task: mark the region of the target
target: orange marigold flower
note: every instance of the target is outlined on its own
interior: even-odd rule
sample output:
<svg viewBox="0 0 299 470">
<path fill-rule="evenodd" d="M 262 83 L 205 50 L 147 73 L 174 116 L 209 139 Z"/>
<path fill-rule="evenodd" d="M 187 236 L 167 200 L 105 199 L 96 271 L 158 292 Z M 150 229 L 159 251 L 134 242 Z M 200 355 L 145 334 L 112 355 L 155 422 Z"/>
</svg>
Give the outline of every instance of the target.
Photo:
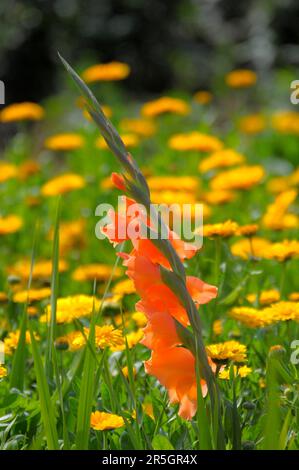
<svg viewBox="0 0 299 470">
<path fill-rule="evenodd" d="M 238 229 L 238 225 L 237 223 L 230 220 L 229 220 L 222 223 L 218 223 L 214 224 L 204 225 L 203 230 L 203 232 L 204 236 L 212 238 L 216 237 L 220 237 L 227 238 L 236 235 Z"/>
<path fill-rule="evenodd" d="M 35 121 L 40 120 L 44 117 L 44 112 L 43 108 L 39 105 L 35 103 L 29 102 L 18 103 L 12 104 L 4 108 L 0 113 L 0 122 L 10 122 L 27 120 L 31 120 Z"/>
<path fill-rule="evenodd" d="M 19 216 L 15 215 L 9 215 L 5 217 L 0 217 L 0 235 L 5 235 L 17 232 L 21 229 L 23 225 L 23 221 Z"/>
<path fill-rule="evenodd" d="M 142 115 L 146 117 L 151 118 L 162 114 L 169 113 L 184 115 L 189 114 L 190 110 L 190 107 L 184 100 L 176 98 L 168 97 L 161 97 L 161 98 L 149 102 L 144 104 L 141 110 Z"/>
<path fill-rule="evenodd" d="M 278 132 L 282 134 L 290 134 L 299 135 L 299 113 L 294 111 L 283 111 L 275 114 L 272 118 L 272 127 Z"/>
<path fill-rule="evenodd" d="M 41 191 L 42 195 L 47 197 L 50 196 L 54 196 L 66 193 L 74 190 L 83 188 L 86 184 L 84 178 L 79 175 L 71 173 L 67 173 L 56 177 L 50 180 L 42 186 Z"/>
<path fill-rule="evenodd" d="M 84 265 L 77 267 L 72 275 L 72 278 L 77 281 L 92 281 L 96 280 L 101 281 L 105 281 L 109 279 L 112 274 L 114 278 L 118 277 L 122 275 L 122 271 L 120 267 L 113 268 L 113 266 L 97 263 L 92 264 Z"/>
<path fill-rule="evenodd" d="M 219 168 L 228 167 L 241 164 L 245 162 L 245 156 L 234 150 L 229 148 L 214 152 L 206 158 L 202 160 L 199 164 L 199 170 L 203 173 L 207 172 L 211 170 Z"/>
<path fill-rule="evenodd" d="M 18 171 L 16 166 L 12 164 L 5 162 L 0 162 L 0 183 L 4 182 L 12 178 L 15 178 L 17 175 Z"/>
<path fill-rule="evenodd" d="M 237 232 L 238 235 L 242 235 L 244 236 L 251 237 L 256 234 L 259 228 L 258 224 L 246 224 L 248 225 L 239 226 Z"/>
<path fill-rule="evenodd" d="M 199 90 L 201 91 L 197 91 L 193 96 L 194 101 L 195 101 L 200 104 L 203 105 L 209 104 L 212 101 L 213 97 L 212 93 L 208 91 L 204 90 Z"/>
<path fill-rule="evenodd" d="M 130 73 L 130 67 L 128 64 L 116 61 L 112 62 L 100 64 L 98 64 L 88 67 L 82 74 L 82 78 L 86 83 L 90 83 L 100 81 L 115 81 L 122 80 L 128 77 Z"/>
<path fill-rule="evenodd" d="M 245 238 L 234 243 L 231 247 L 231 251 L 234 256 L 238 256 L 244 259 L 248 259 L 252 256 L 255 257 L 260 258 L 264 257 L 265 250 L 268 249 L 271 244 L 269 240 L 262 238 L 258 237 L 254 237 L 249 239 Z"/>
<path fill-rule="evenodd" d="M 195 131 L 190 133 L 182 134 L 176 134 L 171 137 L 168 142 L 169 148 L 180 151 L 189 151 L 212 152 L 217 151 L 223 148 L 223 143 L 217 137 Z"/>
<path fill-rule="evenodd" d="M 123 119 L 120 123 L 121 128 L 125 131 L 127 132 L 131 132 L 140 136 L 141 137 L 149 137 L 156 133 L 156 126 L 154 122 L 148 119 Z"/>
<path fill-rule="evenodd" d="M 48 298 L 51 296 L 51 289 L 46 287 L 45 288 L 35 289 L 24 290 L 16 292 L 13 296 L 13 301 L 17 303 L 34 302 L 40 301 L 40 300 Z"/>
<path fill-rule="evenodd" d="M 265 171 L 263 167 L 259 165 L 253 166 L 244 166 L 228 170 L 220 173 L 213 178 L 211 182 L 211 188 L 214 190 L 245 190 L 249 189 L 253 186 L 261 182 L 265 175 Z"/>
<path fill-rule="evenodd" d="M 78 134 L 72 133 L 62 133 L 64 134 L 59 134 L 49 137 L 45 140 L 44 145 L 47 149 L 58 151 L 69 151 L 81 148 L 84 146 L 84 141 L 83 137 Z"/>
<path fill-rule="evenodd" d="M 122 417 L 114 414 L 104 412 L 96 411 L 92 413 L 91 412 L 90 427 L 97 431 L 101 431 L 110 430 L 122 427 L 126 424 L 125 423 Z"/>
<path fill-rule="evenodd" d="M 236 198 L 236 194 L 234 192 L 226 190 L 213 190 L 215 191 L 210 191 L 203 194 L 203 199 L 208 203 L 212 205 L 219 205 L 227 203 L 232 201 Z"/>
<path fill-rule="evenodd" d="M 255 84 L 257 80 L 257 76 L 256 73 L 251 70 L 245 69 L 236 69 L 227 74 L 225 78 L 226 83 L 229 87 L 234 88 L 246 88 L 251 86 Z"/>
</svg>

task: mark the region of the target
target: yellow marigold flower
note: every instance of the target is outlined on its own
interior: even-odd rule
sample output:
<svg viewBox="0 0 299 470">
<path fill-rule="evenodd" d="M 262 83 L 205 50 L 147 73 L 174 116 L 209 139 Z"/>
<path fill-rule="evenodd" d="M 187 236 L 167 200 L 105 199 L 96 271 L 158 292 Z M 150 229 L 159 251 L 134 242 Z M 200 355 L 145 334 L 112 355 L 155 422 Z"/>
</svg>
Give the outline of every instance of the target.
<svg viewBox="0 0 299 470">
<path fill-rule="evenodd" d="M 149 137 L 156 133 L 156 124 L 152 121 L 148 119 L 123 119 L 120 123 L 120 127 L 126 132 L 131 132 L 140 136 L 141 137 Z"/>
<path fill-rule="evenodd" d="M 77 219 L 79 220 L 70 221 L 61 223 L 59 227 L 59 246 L 60 252 L 64 254 L 73 248 L 80 248 L 84 247 L 85 243 L 85 236 L 84 231 L 86 223 L 84 219 Z M 53 228 L 49 233 L 48 238 L 53 241 L 54 233 Z"/>
<path fill-rule="evenodd" d="M 183 115 L 189 114 L 190 110 L 190 107 L 184 100 L 176 98 L 168 97 L 161 97 L 161 98 L 145 103 L 142 107 L 141 112 L 143 116 L 150 118 L 163 114 L 168 113 Z"/>
<path fill-rule="evenodd" d="M 275 289 L 271 289 L 271 290 L 262 291 L 259 298 L 259 303 L 262 305 L 266 305 L 274 303 L 279 301 L 280 299 L 280 293 L 279 291 Z"/>
<path fill-rule="evenodd" d="M 86 185 L 84 178 L 79 175 L 71 173 L 67 173 L 53 178 L 46 183 L 42 186 L 41 191 L 42 195 L 47 197 L 50 196 L 54 196 L 72 191 L 78 189 L 82 188 Z"/>
<path fill-rule="evenodd" d="M 222 334 L 223 330 L 223 324 L 222 320 L 215 320 L 213 323 L 213 331 L 214 335 L 218 336 Z"/>
<path fill-rule="evenodd" d="M 223 148 L 223 143 L 217 137 L 195 131 L 191 132 L 182 134 L 176 134 L 171 137 L 168 142 L 169 148 L 180 151 L 191 151 L 210 152 L 214 152 L 219 150 Z"/>
<path fill-rule="evenodd" d="M 195 194 L 189 192 L 183 191 L 166 190 L 164 191 L 151 191 L 151 199 L 152 203 L 157 204 L 164 204 L 168 205 L 175 204 L 181 205 L 186 204 L 193 204 L 196 202 L 196 198 Z"/>
<path fill-rule="evenodd" d="M 128 378 L 129 376 L 129 370 L 127 366 L 126 366 L 122 368 L 122 372 L 125 377 Z M 133 367 L 133 377 L 135 377 L 137 373 L 136 369 L 137 368 Z"/>
<path fill-rule="evenodd" d="M 3 109 L 0 113 L 0 122 L 10 122 L 28 120 L 41 120 L 44 116 L 44 112 L 43 108 L 39 105 L 35 103 L 29 102 L 24 102 L 20 103 L 16 103 L 8 106 Z"/>
<path fill-rule="evenodd" d="M 38 316 L 38 309 L 34 306 L 28 306 L 27 309 L 27 313 L 29 317 L 33 318 Z"/>
<path fill-rule="evenodd" d="M 217 343 L 209 345 L 206 348 L 208 356 L 215 362 L 224 362 L 230 360 L 237 362 L 242 362 L 246 361 L 247 350 L 246 346 L 234 340 L 230 340 L 232 341 L 228 341 L 221 343 Z"/>
<path fill-rule="evenodd" d="M 32 279 L 39 280 L 51 277 L 52 269 L 52 260 L 40 260 L 35 262 L 33 269 L 32 275 Z M 7 268 L 9 275 L 14 275 L 23 279 L 28 279 L 30 274 L 31 268 L 31 261 L 27 259 L 20 260 L 12 266 Z M 58 268 L 60 272 L 65 272 L 68 268 L 68 263 L 64 260 L 60 258 Z"/>
<path fill-rule="evenodd" d="M 291 301 L 299 302 L 299 292 L 294 292 L 290 294 L 289 295 L 288 297 L 289 299 Z"/>
<path fill-rule="evenodd" d="M 244 259 L 248 259 L 249 257 L 253 256 L 257 258 L 263 258 L 265 251 L 272 244 L 269 240 L 262 238 L 258 237 L 254 237 L 249 239 L 245 238 L 238 241 L 234 243 L 231 247 L 231 251 L 234 256 L 240 257 Z"/>
<path fill-rule="evenodd" d="M 133 281 L 131 279 L 127 278 L 127 279 L 122 280 L 113 286 L 112 291 L 115 295 L 116 294 L 123 296 L 126 295 L 135 294 L 136 292 L 135 286 Z"/>
<path fill-rule="evenodd" d="M 299 113 L 294 111 L 283 111 L 275 114 L 272 118 L 272 127 L 278 132 L 282 134 L 290 134 L 299 135 Z"/>
<path fill-rule="evenodd" d="M 92 281 L 96 280 L 99 281 L 103 281 L 108 280 L 113 272 L 113 278 L 118 277 L 122 275 L 122 269 L 118 267 L 114 268 L 112 266 L 103 264 L 99 264 L 93 263 L 95 264 L 90 264 L 78 267 L 72 274 L 72 279 L 82 282 L 83 281 Z"/>
<path fill-rule="evenodd" d="M 289 228 L 294 228 L 299 225 L 299 221 L 298 217 L 292 214 L 286 214 L 287 211 L 290 205 L 293 203 L 297 196 L 297 190 L 291 189 L 280 193 L 276 198 L 273 204 L 270 204 L 267 208 L 265 215 L 263 217 L 262 221 L 265 227 L 274 230 L 281 230 Z"/>
<path fill-rule="evenodd" d="M 199 187 L 199 182 L 198 178 L 190 176 L 152 176 L 147 179 L 148 184 L 151 191 L 175 191 L 196 192 Z"/>
<path fill-rule="evenodd" d="M 299 256 L 299 241 L 295 240 L 284 240 L 284 241 L 271 244 L 265 249 L 264 257 L 270 259 L 274 259 L 278 261 L 283 262 L 289 259 Z"/>
<path fill-rule="evenodd" d="M 137 330 L 129 333 L 125 335 L 125 336 L 129 350 L 130 349 L 137 345 L 143 338 L 144 337 L 144 333 L 142 329 Z M 126 349 L 125 341 L 123 341 L 123 343 L 118 346 L 111 348 L 113 352 L 114 351 L 121 351 Z"/>
<path fill-rule="evenodd" d="M 20 330 L 16 330 L 8 333 L 8 334 L 4 339 L 4 350 L 5 354 L 9 355 L 13 354 L 14 350 L 17 348 L 20 336 Z M 25 337 L 26 344 L 31 344 L 31 339 L 29 331 L 26 331 L 26 339 Z M 39 340 L 38 334 L 34 333 L 35 339 Z"/>
<path fill-rule="evenodd" d="M 36 161 L 29 159 L 25 161 L 18 167 L 18 178 L 21 180 L 25 180 L 29 177 L 36 174 L 40 171 L 40 166 Z"/>
<path fill-rule="evenodd" d="M 7 368 L 1 365 L 0 366 L 0 379 L 1 379 L 7 376 L 8 373 Z"/>
<path fill-rule="evenodd" d="M 147 323 L 147 319 L 146 315 L 142 312 L 137 311 L 132 313 L 132 318 L 136 323 L 139 328 L 141 328 L 145 327 Z"/>
<path fill-rule="evenodd" d="M 83 317 L 87 317 L 91 315 L 93 311 L 98 312 L 100 305 L 100 301 L 92 296 L 78 294 L 73 296 L 63 297 L 57 299 L 56 315 L 57 319 L 57 323 L 67 323 L 71 322 L 75 319 Z M 51 305 L 48 305 L 45 310 L 45 314 L 40 317 L 40 322 L 49 322 L 51 317 Z"/>
<path fill-rule="evenodd" d="M 137 134 L 129 133 L 125 134 L 121 134 L 121 138 L 126 148 L 135 148 L 140 143 L 140 139 Z M 104 150 L 108 149 L 108 146 L 106 142 L 102 136 L 98 137 L 95 143 L 96 147 L 100 149 Z"/>
<path fill-rule="evenodd" d="M 15 165 L 8 163 L 4 162 L 0 162 L 0 183 L 4 182 L 12 178 L 15 178 L 17 175 L 17 168 Z"/>
<path fill-rule="evenodd" d="M 252 328 L 261 328 L 270 325 L 274 322 L 273 315 L 268 312 L 264 310 L 258 310 L 254 308 L 248 307 L 235 307 L 230 311 L 229 315 L 236 320 L 239 321 L 246 326 Z"/>
<path fill-rule="evenodd" d="M 238 367 L 234 365 L 234 375 L 235 377 L 238 376 L 242 378 L 244 378 L 248 376 L 252 371 L 252 368 L 249 367 L 245 365 L 240 367 Z M 228 368 L 223 368 L 219 373 L 219 378 L 225 380 L 229 380 L 230 376 L 230 369 Z"/>
<path fill-rule="evenodd" d="M 250 134 L 257 134 L 261 132 L 265 129 L 266 121 L 265 123 L 265 118 L 260 114 L 254 114 L 250 115 L 244 116 L 240 119 L 239 124 L 239 128 L 243 133 Z"/>
<path fill-rule="evenodd" d="M 92 413 L 91 414 L 90 426 L 95 430 L 100 431 L 110 430 L 118 428 L 123 427 L 125 423 L 122 417 L 114 414 L 104 412 L 96 411 Z"/>
<path fill-rule="evenodd" d="M 72 133 L 63 133 L 55 135 L 49 137 L 45 140 L 44 145 L 47 149 L 58 151 L 69 151 L 81 148 L 84 146 L 84 140 L 82 136 L 78 134 Z"/>
<path fill-rule="evenodd" d="M 213 178 L 211 182 L 211 188 L 214 190 L 246 190 L 257 184 L 261 182 L 265 174 L 265 171 L 263 167 L 258 165 L 253 166 L 244 166 L 228 170 L 220 173 Z"/>
<path fill-rule="evenodd" d="M 238 228 L 237 235 L 242 235 L 244 236 L 251 237 L 256 234 L 257 230 L 258 232 L 259 226 L 256 224 L 246 224 L 248 225 L 240 226 Z"/>
<path fill-rule="evenodd" d="M 222 223 L 218 223 L 214 224 L 204 225 L 203 229 L 203 233 L 205 237 L 211 237 L 209 238 L 220 237 L 227 238 L 233 236 L 237 233 L 238 228 L 238 224 L 237 223 L 230 220 L 229 220 Z"/>
<path fill-rule="evenodd" d="M 204 90 L 199 90 L 201 91 L 197 91 L 193 96 L 194 101 L 195 101 L 200 104 L 203 105 L 209 104 L 212 101 L 213 97 L 212 93 L 208 91 Z"/>
<path fill-rule="evenodd" d="M 13 301 L 17 303 L 24 303 L 28 301 L 30 303 L 39 301 L 50 297 L 51 295 L 51 289 L 46 287 L 44 288 L 36 289 L 24 290 L 16 292 L 13 296 Z"/>
<path fill-rule="evenodd" d="M 146 402 L 142 404 L 142 407 L 146 415 L 147 415 L 152 419 L 154 420 L 155 419 L 153 407 L 152 403 Z"/>
<path fill-rule="evenodd" d="M 214 152 L 206 158 L 202 160 L 199 164 L 199 170 L 203 173 L 207 172 L 211 170 L 219 168 L 228 167 L 241 164 L 245 162 L 245 156 L 234 150 L 229 148 Z"/>
<path fill-rule="evenodd" d="M 219 205 L 227 203 L 232 201 L 236 198 L 236 194 L 234 192 L 226 190 L 216 190 L 214 191 L 210 191 L 203 194 L 203 197 L 206 202 L 212 205 Z"/>
<path fill-rule="evenodd" d="M 291 183 L 289 177 L 285 176 L 281 177 L 272 178 L 267 184 L 267 188 L 270 192 L 274 193 L 278 193 L 289 190 L 291 185 Z"/>
<path fill-rule="evenodd" d="M 256 81 L 257 81 L 257 77 L 256 73 L 251 70 L 245 69 L 236 69 L 227 74 L 225 78 L 226 83 L 229 87 L 234 88 L 246 88 L 255 85 Z"/>
<path fill-rule="evenodd" d="M 5 217 L 0 217 L 0 235 L 5 235 L 17 232 L 21 229 L 23 225 L 23 221 L 19 216 L 15 215 L 9 215 Z"/>
<path fill-rule="evenodd" d="M 280 301 L 263 310 L 264 315 L 272 316 L 274 322 L 282 321 L 293 320 L 299 320 L 299 302 L 284 301 Z"/>
<path fill-rule="evenodd" d="M 259 381 L 259 387 L 261 388 L 265 388 L 266 386 L 266 382 L 264 378 L 260 378 Z"/>
<path fill-rule="evenodd" d="M 100 64 L 98 64 L 88 67 L 82 74 L 82 78 L 86 83 L 90 83 L 100 81 L 115 81 L 122 80 L 128 77 L 130 73 L 130 68 L 128 64 L 116 61 L 112 62 Z"/>
</svg>

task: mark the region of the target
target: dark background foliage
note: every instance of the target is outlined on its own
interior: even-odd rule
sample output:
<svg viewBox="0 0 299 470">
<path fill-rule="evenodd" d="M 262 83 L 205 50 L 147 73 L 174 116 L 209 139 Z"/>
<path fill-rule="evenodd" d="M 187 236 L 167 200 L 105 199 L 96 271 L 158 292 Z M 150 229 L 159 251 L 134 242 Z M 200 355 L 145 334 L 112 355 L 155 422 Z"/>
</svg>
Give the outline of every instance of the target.
<svg viewBox="0 0 299 470">
<path fill-rule="evenodd" d="M 299 0 L 81 0 L 1 0 L 0 5 L 0 77 L 6 84 L 7 101 L 39 100 L 54 92 L 58 88 L 61 69 L 56 53 L 57 49 L 72 63 L 86 65 L 102 61 L 119 60 L 128 62 L 134 71 L 124 85 L 132 92 L 139 94 L 162 92 L 172 87 L 181 87 L 191 90 L 201 87 L 209 87 L 211 77 L 216 77 L 237 66 L 247 66 L 255 68 L 261 73 L 266 73 L 274 67 L 297 66 L 299 62 L 298 37 Z"/>
</svg>

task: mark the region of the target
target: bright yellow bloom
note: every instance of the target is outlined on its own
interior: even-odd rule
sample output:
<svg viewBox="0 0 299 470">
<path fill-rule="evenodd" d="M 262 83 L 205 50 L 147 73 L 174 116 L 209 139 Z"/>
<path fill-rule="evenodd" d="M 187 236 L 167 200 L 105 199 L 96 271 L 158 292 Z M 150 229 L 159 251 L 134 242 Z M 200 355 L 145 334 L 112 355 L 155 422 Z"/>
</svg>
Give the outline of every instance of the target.
<svg viewBox="0 0 299 470">
<path fill-rule="evenodd" d="M 284 301 L 280 301 L 282 302 L 278 302 L 263 310 L 264 314 L 272 317 L 274 323 L 275 322 L 281 321 L 294 320 L 299 321 L 299 302 Z"/>
<path fill-rule="evenodd" d="M 5 354 L 10 355 L 12 355 L 15 349 L 17 348 L 20 336 L 20 330 L 16 330 L 8 333 L 8 334 L 4 339 L 4 350 Z M 26 339 L 25 337 L 26 344 L 31 344 L 31 339 L 29 331 L 26 331 Z M 34 333 L 35 339 L 39 340 L 38 334 Z"/>
<path fill-rule="evenodd" d="M 50 277 L 52 272 L 52 260 L 40 260 L 35 262 L 32 274 L 32 278 L 35 280 L 39 280 Z M 28 279 L 30 274 L 31 268 L 31 261 L 27 259 L 20 260 L 12 266 L 8 268 L 8 273 L 19 277 L 22 279 Z M 68 263 L 64 260 L 60 258 L 58 268 L 60 272 L 65 272 L 68 268 Z"/>
<path fill-rule="evenodd" d="M 129 133 L 125 134 L 121 134 L 121 138 L 126 148 L 135 148 L 140 143 L 140 139 L 137 134 Z M 96 147 L 100 149 L 104 150 L 108 149 L 108 146 L 106 142 L 102 136 L 98 137 L 95 143 Z"/>
<path fill-rule="evenodd" d="M 259 297 L 259 301 L 260 305 L 268 305 L 279 301 L 280 299 L 280 293 L 278 290 L 274 289 L 269 289 L 271 290 L 266 290 L 261 292 Z M 248 294 L 246 298 L 250 303 L 254 303 L 255 302 L 257 297 L 256 294 Z"/>
<path fill-rule="evenodd" d="M 239 321 L 246 326 L 252 328 L 261 328 L 270 325 L 274 322 L 273 315 L 268 312 L 264 310 L 259 310 L 254 308 L 248 307 L 235 307 L 230 311 L 229 315 L 236 320 Z"/>
<path fill-rule="evenodd" d="M 79 175 L 71 173 L 67 173 L 53 178 L 46 183 L 42 186 L 41 191 L 42 195 L 47 197 L 50 196 L 54 196 L 72 191 L 78 189 L 82 188 L 86 185 L 84 178 Z"/>
<path fill-rule="evenodd" d="M 3 303 L 5 303 L 8 299 L 8 297 L 6 293 L 5 292 L 1 292 L 0 290 L 0 304 Z"/>
<path fill-rule="evenodd" d="M 28 120 L 41 120 L 44 116 L 44 112 L 43 108 L 39 105 L 35 103 L 29 102 L 23 102 L 21 103 L 16 103 L 8 106 L 3 109 L 0 113 L 0 122 L 10 122 Z"/>
<path fill-rule="evenodd" d="M 250 134 L 257 134 L 263 131 L 265 127 L 266 124 L 265 119 L 261 114 L 253 114 L 251 115 L 244 116 L 240 119 L 239 124 L 239 128 L 243 133 Z"/>
<path fill-rule="evenodd" d="M 73 296 L 63 297 L 57 299 L 56 315 L 57 323 L 59 324 L 72 322 L 74 319 L 78 319 L 83 317 L 87 317 L 91 315 L 93 311 L 98 312 L 100 305 L 100 301 L 92 296 L 82 295 L 78 294 Z M 45 314 L 40 317 L 40 322 L 50 322 L 51 314 L 51 305 L 48 305 L 45 310 Z"/>
<path fill-rule="evenodd" d="M 93 263 L 95 264 L 90 264 L 78 267 L 72 274 L 72 279 L 82 282 L 83 281 L 92 281 L 96 280 L 99 281 L 103 281 L 108 280 L 113 272 L 113 278 L 118 277 L 122 275 L 122 269 L 118 267 L 114 268 L 109 265 L 99 264 Z"/>
<path fill-rule="evenodd" d="M 284 240 L 284 241 L 271 244 L 265 249 L 264 257 L 270 259 L 274 259 L 278 261 L 283 262 L 289 259 L 299 256 L 299 241 L 295 240 Z"/>
<path fill-rule="evenodd" d="M 148 321 L 147 322 L 147 318 L 143 312 L 142 312 L 137 311 L 132 313 L 132 318 L 136 323 L 139 328 L 141 328 L 145 327 Z"/>
<path fill-rule="evenodd" d="M 203 105 L 209 104 L 212 101 L 213 97 L 212 93 L 208 92 L 210 91 L 203 90 L 199 90 L 201 91 L 197 91 L 193 96 L 194 101 L 195 101 L 200 104 Z"/>
<path fill-rule="evenodd" d="M 137 330 L 129 333 L 125 335 L 125 337 L 129 349 L 133 348 L 135 346 L 143 339 L 144 335 L 143 329 L 139 329 Z M 123 343 L 118 346 L 112 348 L 113 351 L 122 351 L 126 349 L 125 341 L 123 341 Z"/>
<path fill-rule="evenodd" d="M 17 232 L 21 229 L 23 225 L 23 221 L 19 216 L 15 215 L 9 215 L 5 217 L 0 217 L 0 235 L 5 235 Z"/>
<path fill-rule="evenodd" d="M 133 281 L 131 279 L 127 278 L 118 282 L 118 283 L 113 286 L 112 291 L 115 294 L 122 295 L 120 296 L 126 295 L 135 294 L 136 292 L 135 286 Z"/>
<path fill-rule="evenodd" d="M 190 176 L 150 176 L 147 180 L 149 187 L 151 191 L 176 191 L 195 192 L 199 189 L 199 182 L 198 178 Z"/>
<path fill-rule="evenodd" d="M 221 343 L 217 343 L 209 345 L 206 348 L 207 353 L 210 358 L 215 362 L 224 362 L 230 360 L 237 362 L 242 362 L 246 361 L 247 350 L 246 346 L 234 340 L 230 340 L 232 341 L 228 341 Z"/>
<path fill-rule="evenodd" d="M 281 230 L 285 229 L 298 227 L 299 223 L 299 218 L 295 215 L 291 214 L 287 214 L 288 209 L 290 205 L 294 202 L 297 196 L 297 191 L 293 189 L 290 189 L 279 194 L 276 198 L 273 204 L 270 204 L 267 208 L 265 215 L 263 217 L 262 221 L 265 227 L 269 229 L 276 230 Z"/>
<path fill-rule="evenodd" d="M 270 241 L 266 239 L 258 237 L 254 237 L 249 239 L 245 238 L 238 241 L 234 243 L 231 247 L 231 251 L 234 256 L 240 257 L 244 259 L 248 259 L 249 257 L 253 256 L 257 258 L 261 258 L 264 257 L 265 250 L 271 245 Z"/>
<path fill-rule="evenodd" d="M 215 190 L 246 190 L 257 184 L 261 182 L 265 174 L 265 171 L 263 167 L 258 165 L 253 166 L 244 166 L 228 170 L 220 173 L 213 178 L 211 182 L 211 188 Z"/>
<path fill-rule="evenodd" d="M 190 110 L 190 107 L 184 100 L 176 98 L 168 97 L 161 97 L 161 98 L 145 103 L 142 107 L 141 112 L 143 116 L 150 118 L 163 114 L 168 113 L 183 115 L 189 114 Z"/>
<path fill-rule="evenodd" d="M 123 427 L 125 423 L 122 417 L 114 414 L 104 412 L 96 411 L 92 413 L 91 414 L 90 427 L 98 431 L 110 430 L 118 428 Z"/>
<path fill-rule="evenodd" d="M 7 368 L 1 365 L 0 366 L 0 379 L 1 379 L 7 376 L 8 373 Z"/>
<path fill-rule="evenodd" d="M 14 178 L 18 175 L 17 174 L 18 171 L 16 166 L 12 164 L 8 163 L 2 161 L 1 163 L 0 161 L 0 183 L 4 182 L 12 178 Z"/>
<path fill-rule="evenodd" d="M 299 113 L 294 111 L 283 111 L 275 114 L 272 118 L 272 125 L 274 129 L 278 132 L 282 134 L 291 134 L 298 135 L 299 133 Z"/>
<path fill-rule="evenodd" d="M 234 88 L 246 88 L 255 85 L 256 81 L 257 81 L 257 77 L 256 73 L 251 70 L 245 69 L 236 69 L 227 74 L 225 78 L 226 83 L 229 87 Z"/>
<path fill-rule="evenodd" d="M 238 367 L 234 365 L 234 376 L 238 376 L 242 378 L 246 377 L 252 372 L 252 368 L 249 367 L 245 365 L 240 367 Z M 228 368 L 223 368 L 219 373 L 219 378 L 225 380 L 229 380 L 230 376 L 230 369 Z"/>
<path fill-rule="evenodd" d="M 83 79 L 86 83 L 90 83 L 100 81 L 115 81 L 122 80 L 128 77 L 130 73 L 130 68 L 128 64 L 120 62 L 115 61 L 113 62 L 93 65 L 86 69 L 82 74 Z"/>
<path fill-rule="evenodd" d="M 238 229 L 238 225 L 237 223 L 230 220 L 229 220 L 222 223 L 218 223 L 214 224 L 204 225 L 203 229 L 203 233 L 205 237 L 207 237 L 214 238 L 219 236 L 220 237 L 227 238 L 236 235 Z"/>
<path fill-rule="evenodd" d="M 81 148 L 84 146 L 84 141 L 83 137 L 78 134 L 72 133 L 62 133 L 64 134 L 59 134 L 49 137 L 45 140 L 44 145 L 47 149 L 58 151 L 69 151 Z"/>
<path fill-rule="evenodd" d="M 180 205 L 185 204 L 194 204 L 196 201 L 196 197 L 194 193 L 184 191 L 167 190 L 163 191 L 151 191 L 151 200 L 153 204 L 165 204 L 167 205 L 176 204 Z"/>
<path fill-rule="evenodd" d="M 232 201 L 236 198 L 236 194 L 234 192 L 226 190 L 216 190 L 214 191 L 210 191 L 203 194 L 203 197 L 206 202 L 212 205 L 219 205 L 227 203 Z"/>
<path fill-rule="evenodd" d="M 44 288 L 36 289 L 24 290 L 16 292 L 13 296 L 13 301 L 17 303 L 24 303 L 28 301 L 30 303 L 39 301 L 50 297 L 51 295 L 51 289 L 46 287 Z"/>
<path fill-rule="evenodd" d="M 169 148 L 180 151 L 191 151 L 210 152 L 214 152 L 219 150 L 223 148 L 223 143 L 217 137 L 195 131 L 191 132 L 182 134 L 176 134 L 171 137 L 168 142 Z"/>
<path fill-rule="evenodd" d="M 211 170 L 219 168 L 228 167 L 241 164 L 245 162 L 245 156 L 234 150 L 229 148 L 214 152 L 206 158 L 202 160 L 199 164 L 199 171 L 203 173 L 207 172 Z"/>
<path fill-rule="evenodd" d="M 61 223 L 59 227 L 59 245 L 60 253 L 63 254 L 67 253 L 70 250 L 74 248 L 80 248 L 84 247 L 85 243 L 85 236 L 84 232 L 85 226 L 85 219 L 80 219 L 78 220 L 70 221 Z M 51 230 L 48 236 L 50 240 L 53 240 L 54 232 L 55 231 Z"/>
<path fill-rule="evenodd" d="M 126 132 L 131 132 L 140 136 L 141 137 L 149 137 L 156 133 L 156 124 L 152 121 L 148 119 L 143 119 L 139 118 L 141 119 L 123 119 L 120 123 L 120 127 Z"/>
<path fill-rule="evenodd" d="M 260 227 L 256 224 L 246 224 L 248 225 L 240 226 L 238 228 L 238 235 L 241 235 L 249 237 L 255 235 L 259 228 Z"/>
</svg>

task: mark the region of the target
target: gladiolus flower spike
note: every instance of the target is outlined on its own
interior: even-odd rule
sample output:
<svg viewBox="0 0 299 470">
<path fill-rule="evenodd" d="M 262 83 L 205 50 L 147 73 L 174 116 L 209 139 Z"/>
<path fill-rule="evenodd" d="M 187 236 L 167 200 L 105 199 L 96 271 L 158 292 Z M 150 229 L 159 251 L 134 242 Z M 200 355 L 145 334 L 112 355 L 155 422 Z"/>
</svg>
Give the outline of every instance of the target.
<svg viewBox="0 0 299 470">
<path fill-rule="evenodd" d="M 159 265 L 161 280 L 172 292 L 186 311 L 193 333 L 175 318 L 176 331 L 181 342 L 194 354 L 201 378 L 206 380 L 211 401 L 212 419 L 217 419 L 218 429 L 216 438 L 218 448 L 224 447 L 220 413 L 220 398 L 218 386 L 208 360 L 202 336 L 202 329 L 201 320 L 196 306 L 188 290 L 185 269 L 175 249 L 169 240 L 160 238 L 161 230 L 167 229 L 159 213 L 154 214 L 154 222 L 152 218 L 153 215 L 151 211 L 151 225 L 158 231 L 158 237 L 151 239 L 155 246 L 164 256 L 172 269 Z M 148 210 L 150 207 L 150 193 L 148 185 L 136 162 L 126 148 L 116 129 L 106 117 L 95 97 L 83 81 L 66 61 L 59 55 L 62 62 L 86 100 L 87 110 L 99 128 L 109 148 L 118 159 L 125 171 L 123 177 L 127 194 L 138 203 L 143 204 Z"/>
</svg>

